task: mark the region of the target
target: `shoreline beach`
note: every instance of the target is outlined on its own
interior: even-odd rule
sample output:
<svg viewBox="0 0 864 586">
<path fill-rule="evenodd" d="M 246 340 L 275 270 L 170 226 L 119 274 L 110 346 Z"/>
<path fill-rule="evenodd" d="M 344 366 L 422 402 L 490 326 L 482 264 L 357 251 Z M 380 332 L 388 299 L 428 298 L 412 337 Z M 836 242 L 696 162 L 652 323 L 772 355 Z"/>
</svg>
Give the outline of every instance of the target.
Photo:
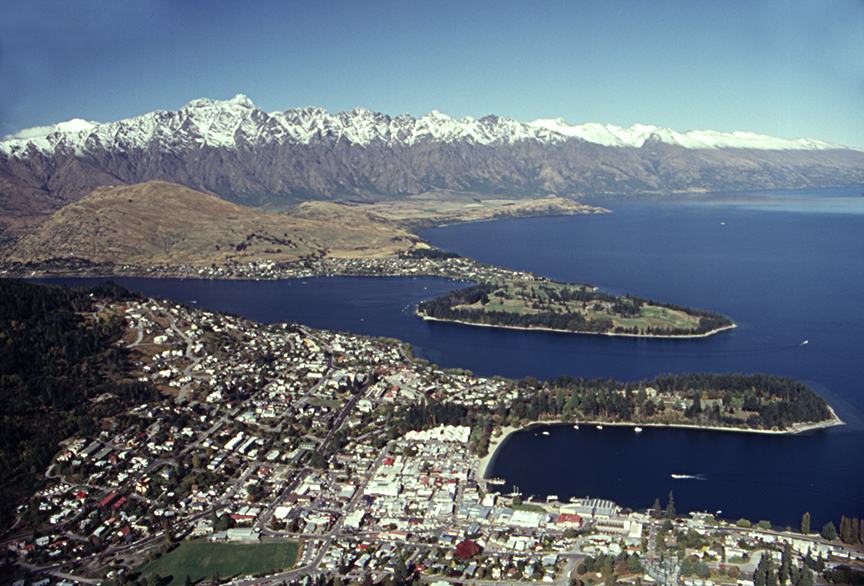
<svg viewBox="0 0 864 586">
<path fill-rule="evenodd" d="M 500 435 L 496 437 L 493 435 L 490 439 L 487 455 L 480 459 L 477 468 L 475 475 L 475 479 L 480 482 L 485 486 L 486 475 L 489 465 L 493 458 L 499 446 L 511 435 L 522 428 L 508 426 L 495 431 L 501 431 Z"/>
<path fill-rule="evenodd" d="M 665 335 L 632 334 L 628 333 L 600 332 L 576 331 L 542 327 L 531 327 L 511 326 L 496 324 L 486 324 L 456 320 L 451 320 L 432 317 L 415 310 L 415 315 L 424 320 L 458 324 L 481 327 L 506 329 L 526 331 L 534 331 L 557 332 L 571 334 L 591 335 L 644 338 L 675 339 L 691 339 L 708 337 L 730 329 L 739 327 L 735 323 L 701 334 Z"/>
</svg>

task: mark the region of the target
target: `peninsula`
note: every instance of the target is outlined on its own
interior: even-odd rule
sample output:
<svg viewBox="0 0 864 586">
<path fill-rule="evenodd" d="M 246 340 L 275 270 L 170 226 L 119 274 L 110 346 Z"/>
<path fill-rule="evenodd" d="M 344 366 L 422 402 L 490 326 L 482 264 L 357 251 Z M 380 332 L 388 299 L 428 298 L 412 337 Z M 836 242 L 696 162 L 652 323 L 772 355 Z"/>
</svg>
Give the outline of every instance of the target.
<svg viewBox="0 0 864 586">
<path fill-rule="evenodd" d="M 487 545 L 476 561 L 493 571 L 513 559 L 516 536 L 528 568 L 558 550 L 573 553 L 542 570 L 554 580 L 571 576 L 578 561 L 596 552 L 597 542 L 575 539 L 574 530 L 602 534 L 610 527 L 635 527 L 632 575 L 652 575 L 652 553 L 638 535 L 663 528 L 660 522 L 609 503 L 608 519 L 571 508 L 580 503 L 547 503 L 540 512 L 509 501 L 486 486 L 484 456 L 494 449 L 496 429 L 519 428 L 534 422 L 652 423 L 762 430 L 799 430 L 795 425 L 837 422 L 826 403 L 802 383 L 771 375 L 666 374 L 638 384 L 563 376 L 547 381 L 482 378 L 460 369 L 439 370 L 412 356 L 409 347 L 394 340 L 315 330 L 298 324 L 261 324 L 233 316 L 143 297 L 111 284 L 71 290 L 0 279 L 0 339 L 0 355 L 5 384 L 0 395 L 11 432 L 0 440 L 5 467 L 0 472 L 0 527 L 12 530 L 7 545 L 23 576 L 32 571 L 55 580 L 83 581 L 132 576 L 179 586 L 186 575 L 199 582 L 218 573 L 230 578 L 257 574 L 241 583 L 251 586 L 323 573 L 360 584 L 365 575 L 391 576 L 405 554 L 412 572 L 431 581 L 450 574 L 445 561 L 461 544 L 449 535 L 473 534 Z M 826 555 L 847 555 L 843 545 L 805 535 L 801 551 L 824 546 Z M 512 582 L 534 582 L 533 570 L 523 570 Z M 746 539 L 756 547 L 757 538 L 741 532 L 733 543 Z M 487 506 L 489 517 L 478 524 L 476 511 Z M 727 563 L 751 573 L 744 559 Z M 631 533 L 617 529 L 616 540 Z M 531 529 L 530 538 L 514 533 Z"/>
<path fill-rule="evenodd" d="M 418 304 L 417 315 L 425 319 L 432 319 L 476 325 L 525 329 L 539 329 L 581 333 L 654 337 L 686 337 L 707 336 L 736 326 L 729 319 L 713 312 L 657 302 L 633 296 L 615 296 L 588 285 L 574 285 L 545 280 L 504 279 L 479 284 Z"/>
</svg>

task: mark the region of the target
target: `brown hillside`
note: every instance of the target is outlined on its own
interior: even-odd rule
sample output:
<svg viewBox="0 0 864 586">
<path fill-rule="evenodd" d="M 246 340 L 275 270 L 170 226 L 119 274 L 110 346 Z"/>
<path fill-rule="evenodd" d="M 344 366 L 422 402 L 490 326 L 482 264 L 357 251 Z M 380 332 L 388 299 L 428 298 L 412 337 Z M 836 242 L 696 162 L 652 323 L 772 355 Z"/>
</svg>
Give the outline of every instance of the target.
<svg viewBox="0 0 864 586">
<path fill-rule="evenodd" d="M 307 256 L 354 257 L 389 256 L 412 247 L 421 240 L 391 222 L 343 205 L 328 203 L 303 204 L 292 216 L 254 210 L 172 183 L 153 181 L 130 186 L 100 187 L 79 201 L 63 207 L 31 233 L 5 251 L 5 261 L 37 263 L 52 259 L 80 258 L 96 263 L 179 266 L 184 265 L 207 266 L 259 260 L 288 261 Z"/>
</svg>

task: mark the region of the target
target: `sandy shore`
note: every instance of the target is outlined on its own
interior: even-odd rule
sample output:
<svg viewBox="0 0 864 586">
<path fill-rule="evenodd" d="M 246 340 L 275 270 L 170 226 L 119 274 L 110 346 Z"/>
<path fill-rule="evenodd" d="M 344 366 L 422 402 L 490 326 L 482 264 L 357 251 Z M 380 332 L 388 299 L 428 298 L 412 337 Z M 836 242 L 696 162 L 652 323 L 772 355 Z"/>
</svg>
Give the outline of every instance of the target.
<svg viewBox="0 0 864 586">
<path fill-rule="evenodd" d="M 676 339 L 701 338 L 708 337 L 724 331 L 738 327 L 736 323 L 701 334 L 671 335 L 658 335 L 602 332 L 575 331 L 560 329 L 541 327 L 527 327 L 511 326 L 496 324 L 487 324 L 455 320 L 442 319 L 432 317 L 418 311 L 414 314 L 424 320 L 454 323 L 471 326 L 517 330 L 528 331 L 544 331 L 586 335 L 597 335 L 626 337 Z"/>
<path fill-rule="evenodd" d="M 511 427 L 500 428 L 501 434 L 496 438 L 494 434 L 490 439 L 488 452 L 486 456 L 480 459 L 475 476 L 476 480 L 480 481 L 486 477 L 488 466 L 498 448 L 504 440 L 512 434 L 521 428 Z"/>
<path fill-rule="evenodd" d="M 688 423 L 641 423 L 633 421 L 535 421 L 522 428 L 506 427 L 502 430 L 501 438 L 494 438 L 489 443 L 489 454 L 480 461 L 484 475 L 489 462 L 495 454 L 497 447 L 510 435 L 518 431 L 537 425 L 589 425 L 609 427 L 675 427 L 683 429 L 707 429 L 715 431 L 735 431 L 743 433 L 757 433 L 779 435 L 792 435 L 846 424 L 837 415 L 829 404 L 828 409 L 831 413 L 831 418 L 813 423 L 797 423 L 786 429 L 753 429 L 737 427 L 724 427 L 717 425 L 695 425 Z"/>
</svg>

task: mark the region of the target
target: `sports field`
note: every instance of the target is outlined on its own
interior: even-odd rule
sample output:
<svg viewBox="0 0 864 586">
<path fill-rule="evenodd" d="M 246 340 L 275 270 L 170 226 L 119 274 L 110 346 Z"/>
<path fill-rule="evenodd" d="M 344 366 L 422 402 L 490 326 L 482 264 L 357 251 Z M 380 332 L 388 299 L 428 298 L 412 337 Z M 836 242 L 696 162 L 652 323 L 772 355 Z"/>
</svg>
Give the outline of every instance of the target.
<svg viewBox="0 0 864 586">
<path fill-rule="evenodd" d="M 242 545 L 238 544 L 212 543 L 205 541 L 183 542 L 177 549 L 146 565 L 141 570 L 143 575 L 157 573 L 164 578 L 171 577 L 171 581 L 167 586 L 179 586 L 184 584 L 187 574 L 195 584 L 203 580 L 209 581 L 215 570 L 223 580 L 234 576 L 260 573 L 283 569 L 288 570 L 294 565 L 298 551 L 298 542 L 290 541 Z"/>
</svg>

